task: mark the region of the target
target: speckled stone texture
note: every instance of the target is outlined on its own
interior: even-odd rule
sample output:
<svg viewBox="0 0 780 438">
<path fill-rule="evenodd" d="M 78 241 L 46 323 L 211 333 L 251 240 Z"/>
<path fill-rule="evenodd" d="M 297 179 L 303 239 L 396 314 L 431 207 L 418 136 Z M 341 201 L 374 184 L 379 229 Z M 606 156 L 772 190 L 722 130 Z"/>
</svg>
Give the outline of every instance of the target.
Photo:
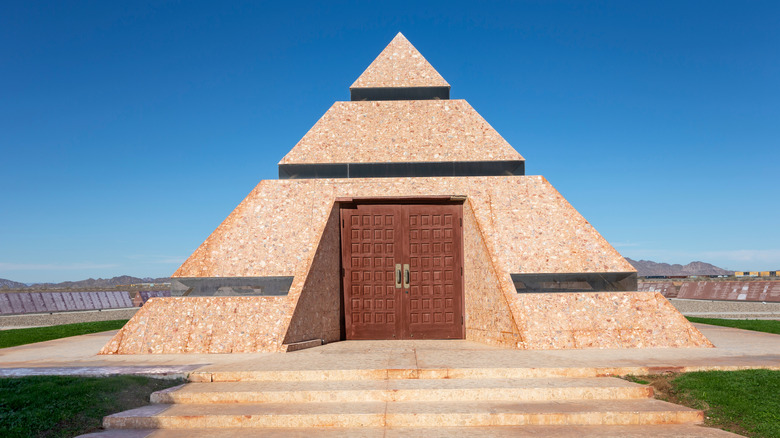
<svg viewBox="0 0 780 438">
<path fill-rule="evenodd" d="M 287 296 L 261 297 L 186 297 L 150 299 L 138 314 L 126 324 L 102 350 L 100 354 L 208 353 L 278 352 L 287 350 L 285 345 L 312 340 L 335 341 L 340 339 L 340 280 L 339 276 L 340 258 L 340 243 L 338 231 L 338 208 L 330 208 L 325 224 L 318 226 L 320 233 L 314 236 L 316 246 L 313 252 L 305 257 L 308 261 L 296 277 Z"/>
<path fill-rule="evenodd" d="M 349 88 L 355 88 L 418 87 L 450 87 L 447 82 L 406 38 L 399 32 L 390 43 Z"/>
<path fill-rule="evenodd" d="M 714 347 L 711 343 L 676 310 L 659 292 L 603 292 L 592 293 L 517 294 L 512 304 L 514 314 L 523 337 L 522 349 L 644 348 L 655 347 Z"/>
<path fill-rule="evenodd" d="M 493 345 L 515 347 L 522 344 L 522 339 L 508 303 L 515 295 L 511 281 L 502 285 L 501 277 L 493 267 L 487 247 L 478 228 L 470 203 L 464 203 L 464 222 L 463 232 L 464 248 L 464 271 L 465 313 L 466 339 Z"/>
<path fill-rule="evenodd" d="M 295 277 L 288 297 L 188 298 L 180 304 L 170 299 L 151 300 L 105 349 L 104 353 L 222 352 L 239 351 L 284 351 L 286 344 L 314 339 L 337 340 L 340 334 L 338 207 L 334 200 L 339 197 L 390 197 L 430 195 L 467 195 L 464 210 L 464 262 L 466 339 L 512 348 L 531 349 L 709 346 L 707 341 L 658 293 L 617 293 L 516 294 L 510 273 L 589 272 L 630 272 L 634 269 L 580 216 L 544 178 L 537 176 L 495 177 L 284 180 L 262 181 L 253 191 L 177 271 L 173 277 L 220 277 L 291 275 Z M 241 342 L 230 339 L 242 330 L 249 330 L 239 337 L 260 337 Z M 250 308 L 259 313 L 250 322 Z"/>
<path fill-rule="evenodd" d="M 336 102 L 282 160 L 279 164 L 347 163 L 484 161 L 523 160 L 522 156 L 464 100 L 410 100 L 406 101 L 380 101 Z"/>
<path fill-rule="evenodd" d="M 466 195 L 496 270 L 503 273 L 629 272 L 636 271 L 542 176 L 508 176 L 504 177 L 443 177 L 421 178 L 280 180 L 263 180 L 172 276 L 175 277 L 229 277 L 296 276 L 290 294 L 294 293 L 298 281 L 306 276 L 316 246 L 337 197 L 386 197 L 444 195 Z"/>
<path fill-rule="evenodd" d="M 283 342 L 285 345 L 317 339 L 321 339 L 327 342 L 339 341 L 340 337 L 340 318 L 341 314 L 340 295 L 340 265 L 341 255 L 340 250 L 339 217 L 338 208 L 333 208 L 329 216 L 312 263 L 308 273 Z"/>
<path fill-rule="evenodd" d="M 168 354 L 191 353 L 234 353 L 272 351 L 282 351 L 281 342 L 292 310 L 290 301 L 285 297 L 178 297 L 174 298 L 152 298 L 138 312 L 104 347 L 99 354 Z"/>
</svg>

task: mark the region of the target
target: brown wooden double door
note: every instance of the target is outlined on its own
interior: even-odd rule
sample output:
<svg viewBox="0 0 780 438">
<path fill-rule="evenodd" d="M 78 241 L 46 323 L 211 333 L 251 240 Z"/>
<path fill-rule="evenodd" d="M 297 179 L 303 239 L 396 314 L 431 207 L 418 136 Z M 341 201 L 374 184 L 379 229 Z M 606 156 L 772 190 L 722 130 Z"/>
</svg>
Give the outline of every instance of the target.
<svg viewBox="0 0 780 438">
<path fill-rule="evenodd" d="M 463 310 L 463 293 L 462 204 L 357 204 L 341 207 L 342 233 L 342 258 L 346 339 L 464 339 Z"/>
</svg>

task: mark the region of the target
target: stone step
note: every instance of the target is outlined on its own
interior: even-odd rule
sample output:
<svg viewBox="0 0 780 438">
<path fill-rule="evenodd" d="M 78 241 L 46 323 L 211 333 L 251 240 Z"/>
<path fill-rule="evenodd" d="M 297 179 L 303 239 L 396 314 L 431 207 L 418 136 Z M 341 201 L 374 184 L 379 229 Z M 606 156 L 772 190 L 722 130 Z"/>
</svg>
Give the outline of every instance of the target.
<svg viewBox="0 0 780 438">
<path fill-rule="evenodd" d="M 437 379 L 327 381 L 273 382 L 234 382 L 192 383 L 152 393 L 151 403 L 176 404 L 239 403 L 272 403 L 406 401 L 545 401 L 554 400 L 627 399 L 650 398 L 653 394 L 652 388 L 615 378 L 566 378 L 538 379 Z"/>
<path fill-rule="evenodd" d="M 561 425 L 611 425 L 699 423 L 703 421 L 703 412 L 653 399 L 635 400 L 599 400 L 543 402 L 487 401 L 463 402 L 415 402 L 312 403 L 218 404 L 156 404 L 104 417 L 104 427 L 108 429 L 226 428 L 247 427 L 254 428 L 265 427 L 278 428 L 301 427 L 387 427 L 456 426 Z"/>
<path fill-rule="evenodd" d="M 604 377 L 626 375 L 641 375 L 656 374 L 668 371 L 680 372 L 681 367 L 555 367 L 553 368 L 440 368 L 358 369 L 307 369 L 285 370 L 244 370 L 214 369 L 189 373 L 189 381 L 202 383 L 207 382 L 268 381 L 361 380 L 445 379 L 464 379 L 509 378 L 515 379 L 568 377 L 572 378 L 589 377 Z"/>
<path fill-rule="evenodd" d="M 679 438 L 683 437 L 710 438 L 737 438 L 741 436 L 726 431 L 689 424 L 667 424 L 669 425 L 587 426 L 518 426 L 432 427 L 406 428 L 385 427 L 369 428 L 319 428 L 313 429 L 301 428 L 217 429 L 196 429 L 178 430 L 174 429 L 154 430 L 112 430 L 84 435 L 78 438 L 223 438 L 242 437 L 253 438 L 257 437 L 272 438 L 483 438 L 525 437 L 534 438 L 542 437 L 551 438 Z"/>
</svg>

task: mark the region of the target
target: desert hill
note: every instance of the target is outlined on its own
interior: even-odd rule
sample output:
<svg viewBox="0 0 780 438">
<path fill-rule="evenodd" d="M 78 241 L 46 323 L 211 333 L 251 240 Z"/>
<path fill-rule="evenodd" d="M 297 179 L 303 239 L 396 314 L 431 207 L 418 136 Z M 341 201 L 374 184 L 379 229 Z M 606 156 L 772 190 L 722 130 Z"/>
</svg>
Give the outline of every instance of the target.
<svg viewBox="0 0 780 438">
<path fill-rule="evenodd" d="M 4 288 L 17 289 L 22 288 L 26 288 L 27 286 L 26 284 L 17 282 L 11 280 L 5 279 L 0 278 L 0 289 Z"/>
<path fill-rule="evenodd" d="M 636 261 L 627 257 L 626 260 L 637 269 L 639 276 L 659 276 L 702 275 L 731 275 L 735 272 L 720 268 L 711 264 L 699 261 L 694 261 L 685 265 L 675 264 L 659 263 L 647 260 L 642 260 Z"/>
<path fill-rule="evenodd" d="M 124 285 L 144 283 L 163 283 L 171 281 L 168 277 L 160 278 L 152 278 L 146 277 L 142 278 L 124 275 L 106 279 L 99 278 L 97 279 L 90 278 L 85 280 L 75 281 L 67 281 L 59 283 L 37 283 L 29 286 L 25 284 L 9 280 L 0 279 L 0 289 L 7 285 L 11 289 L 62 289 L 69 288 L 76 289 L 83 288 L 87 289 L 94 288 L 112 287 L 120 285 Z"/>
</svg>

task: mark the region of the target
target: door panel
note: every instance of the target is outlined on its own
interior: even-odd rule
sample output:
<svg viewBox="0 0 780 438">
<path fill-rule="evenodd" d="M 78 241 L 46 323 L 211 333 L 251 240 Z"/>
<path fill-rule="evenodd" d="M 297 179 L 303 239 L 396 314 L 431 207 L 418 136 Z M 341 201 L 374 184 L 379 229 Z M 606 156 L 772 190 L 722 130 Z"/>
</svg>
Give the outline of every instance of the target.
<svg viewBox="0 0 780 438">
<path fill-rule="evenodd" d="M 463 338 L 462 311 L 462 267 L 461 209 L 461 205 L 411 205 L 406 208 L 407 231 L 408 241 L 406 251 L 410 266 L 410 287 L 407 299 L 408 306 L 407 310 L 408 322 L 405 326 L 404 338 L 428 339 Z"/>
<path fill-rule="evenodd" d="M 359 204 L 341 209 L 342 227 L 342 265 L 344 269 L 344 302 L 347 339 L 431 339 L 464 338 L 463 307 L 461 205 L 393 205 Z"/>
<path fill-rule="evenodd" d="M 342 209 L 341 213 L 344 226 L 342 230 L 342 265 L 344 269 L 344 296 L 345 302 L 347 339 L 392 339 L 397 336 L 398 312 L 400 305 L 395 285 L 395 260 L 401 257 L 401 245 L 397 242 L 400 215 L 398 206 L 371 205 L 370 208 Z"/>
</svg>

